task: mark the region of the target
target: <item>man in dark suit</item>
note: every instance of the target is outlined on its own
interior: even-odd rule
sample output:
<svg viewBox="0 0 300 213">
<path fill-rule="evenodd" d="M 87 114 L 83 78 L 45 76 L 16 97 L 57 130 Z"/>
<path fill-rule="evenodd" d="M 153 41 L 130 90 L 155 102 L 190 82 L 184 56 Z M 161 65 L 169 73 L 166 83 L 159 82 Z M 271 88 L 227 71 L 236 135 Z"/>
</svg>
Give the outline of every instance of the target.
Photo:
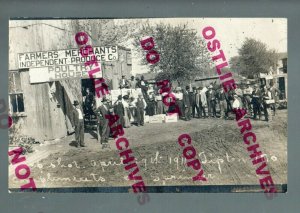
<svg viewBox="0 0 300 213">
<path fill-rule="evenodd" d="M 122 79 L 120 79 L 119 84 L 119 88 L 121 89 L 125 88 L 129 88 L 130 87 L 130 83 L 129 82 L 125 77 L 125 74 L 124 76 L 123 74 Z"/>
<path fill-rule="evenodd" d="M 75 138 L 77 143 L 76 146 L 77 147 L 82 146 L 80 147 L 85 147 L 84 140 L 84 120 L 83 113 L 81 109 L 78 101 L 76 99 L 73 104 L 74 105 L 73 116 L 73 123 L 75 127 Z"/>
<path fill-rule="evenodd" d="M 228 93 L 225 93 L 224 89 L 223 88 L 223 87 L 219 89 L 218 93 L 218 97 L 220 109 L 220 118 L 228 119 Z"/>
<path fill-rule="evenodd" d="M 203 111 L 203 116 L 206 117 L 205 109 L 203 105 L 202 104 L 201 97 L 201 93 L 202 87 L 199 87 L 196 92 L 195 97 L 195 107 L 197 111 L 198 117 L 198 118 L 202 118 L 202 113 Z"/>
<path fill-rule="evenodd" d="M 210 84 L 209 89 L 207 92 L 207 101 L 209 104 L 208 112 L 212 118 L 213 117 L 216 118 L 216 94 L 214 89 L 213 91 L 213 86 L 211 85 Z"/>
<path fill-rule="evenodd" d="M 148 96 L 147 89 L 148 91 L 148 82 L 145 80 L 143 75 L 142 75 L 140 80 L 137 78 L 136 88 L 141 88 L 143 96 L 146 102 L 147 100 L 148 102 L 149 97 Z"/>
<path fill-rule="evenodd" d="M 97 116 L 97 121 L 98 139 L 98 143 L 99 141 L 102 145 L 103 143 L 103 148 L 108 144 L 109 132 L 110 134 L 109 120 L 105 118 L 105 115 L 107 115 L 111 114 L 110 110 L 110 106 L 108 104 L 106 97 L 104 97 L 102 101 L 102 105 L 98 107 L 95 111 L 95 113 Z M 100 138 L 101 136 L 101 140 L 100 142 Z"/>
<path fill-rule="evenodd" d="M 261 92 L 257 85 L 254 85 L 254 91 L 252 92 L 252 96 L 253 112 L 253 119 L 257 120 L 257 113 L 259 117 L 259 121 L 260 120 L 261 116 Z"/>
<path fill-rule="evenodd" d="M 194 110 L 197 110 L 198 118 L 199 116 L 199 109 L 197 105 L 196 106 L 196 101 L 197 91 L 196 87 L 193 87 L 193 92 L 190 92 L 190 101 L 192 109 L 192 115 L 194 119 L 195 117 L 195 113 L 196 111 Z"/>
<path fill-rule="evenodd" d="M 137 99 L 132 103 L 135 104 L 136 108 L 137 122 L 137 126 L 144 125 L 144 111 L 147 106 L 146 101 L 144 99 L 142 94 L 139 94 Z"/>
<path fill-rule="evenodd" d="M 188 86 L 186 86 L 186 90 L 184 91 L 183 98 L 183 103 L 184 111 L 185 119 L 186 121 L 191 120 L 191 109 L 190 96 L 189 91 L 190 87 Z"/>
</svg>

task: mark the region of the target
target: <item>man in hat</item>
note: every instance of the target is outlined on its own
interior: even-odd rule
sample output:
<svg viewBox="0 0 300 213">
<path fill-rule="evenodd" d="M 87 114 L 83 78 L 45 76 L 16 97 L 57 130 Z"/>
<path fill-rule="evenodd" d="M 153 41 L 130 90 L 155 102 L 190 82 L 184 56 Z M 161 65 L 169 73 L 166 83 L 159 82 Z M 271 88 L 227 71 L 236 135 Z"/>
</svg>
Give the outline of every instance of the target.
<svg viewBox="0 0 300 213">
<path fill-rule="evenodd" d="M 83 113 L 81 109 L 78 101 L 76 99 L 73 104 L 74 105 L 73 116 L 73 123 L 75 127 L 75 138 L 77 143 L 76 146 L 77 147 L 82 146 L 80 147 L 85 147 L 84 138 L 84 120 Z"/>
<path fill-rule="evenodd" d="M 189 92 L 190 88 L 189 86 L 186 86 L 186 90 L 184 91 L 183 98 L 183 102 L 184 112 L 185 120 L 187 121 L 191 120 L 191 105 Z"/>
<path fill-rule="evenodd" d="M 136 87 L 137 81 L 134 76 L 131 76 L 131 79 L 129 83 L 130 83 L 130 87 L 131 89 L 135 89 Z"/>
<path fill-rule="evenodd" d="M 136 106 L 137 125 L 138 126 L 142 125 L 143 127 L 144 123 L 144 111 L 147 106 L 146 101 L 144 99 L 142 94 L 141 93 L 137 96 L 139 97 L 135 100 L 134 100 L 133 104 L 137 105 Z"/>
<path fill-rule="evenodd" d="M 182 107 L 183 103 L 183 95 L 181 87 L 177 87 L 175 93 L 176 101 L 176 105 L 178 106 L 180 114 L 179 112 L 179 116 L 182 117 L 183 113 L 184 115 L 183 110 L 183 105 Z"/>
<path fill-rule="evenodd" d="M 275 83 L 273 82 L 270 84 L 271 88 L 270 86 L 269 90 L 271 94 L 271 99 L 275 101 L 273 102 L 275 103 L 271 104 L 271 107 L 273 111 L 273 116 L 275 116 L 276 112 L 276 105 L 278 102 L 280 94 L 281 96 L 281 91 L 277 88 L 275 87 Z"/>
<path fill-rule="evenodd" d="M 109 107 L 108 101 L 106 97 L 103 97 L 102 103 L 95 111 L 96 116 L 97 114 L 97 124 L 98 142 L 100 142 L 102 144 L 102 148 L 103 148 L 107 147 L 108 143 L 109 133 L 110 133 L 109 120 L 105 118 L 105 116 L 111 114 L 110 109 L 110 105 Z M 101 137 L 101 142 L 100 140 Z"/>
<path fill-rule="evenodd" d="M 119 84 L 119 88 L 121 89 L 125 88 L 129 88 L 130 83 L 129 82 L 126 78 L 125 80 L 125 75 L 122 75 L 122 79 L 120 79 Z"/>
<path fill-rule="evenodd" d="M 233 110 L 241 108 L 241 105 L 239 97 L 237 94 L 235 94 L 233 95 L 234 99 L 232 106 Z"/>
<path fill-rule="evenodd" d="M 247 85 L 245 89 L 244 90 L 244 99 L 246 103 L 246 107 L 247 111 L 251 116 L 252 114 L 251 98 L 253 90 L 254 89 L 250 86 L 250 82 L 248 80 L 246 84 Z"/>
<path fill-rule="evenodd" d="M 137 88 L 141 88 L 143 96 L 146 100 L 148 100 L 148 96 L 147 92 L 148 88 L 148 82 L 145 80 L 143 75 L 142 75 L 140 80 L 137 82 L 136 86 Z"/>
<path fill-rule="evenodd" d="M 196 107 L 195 105 L 197 111 L 198 117 L 199 118 L 203 117 L 202 116 L 203 108 L 202 109 L 201 94 L 201 88 L 199 87 L 196 92 L 195 97 L 195 103 Z M 205 115 L 205 110 L 204 112 L 204 117 Z"/>
<path fill-rule="evenodd" d="M 240 102 L 240 106 L 242 109 L 243 105 L 243 101 L 242 103 L 243 97 L 243 92 L 241 88 L 240 87 L 241 85 L 238 81 L 236 84 L 236 89 L 234 90 L 236 95 L 237 95 Z"/>
<path fill-rule="evenodd" d="M 162 101 L 162 95 L 157 91 L 155 91 L 156 108 L 157 110 L 156 109 L 156 114 L 163 114 L 163 105 L 164 105 Z"/>
<path fill-rule="evenodd" d="M 88 116 L 88 120 L 91 121 L 91 118 L 93 114 L 93 104 L 95 99 L 93 94 L 90 89 L 91 88 L 86 88 L 86 94 L 84 102 L 85 110 L 85 112 Z"/>
<path fill-rule="evenodd" d="M 228 100 L 229 102 L 228 98 L 228 94 L 226 93 L 225 92 L 223 87 L 221 87 L 219 91 L 219 95 L 218 95 L 220 107 L 220 117 L 226 119 L 228 118 Z"/>
<path fill-rule="evenodd" d="M 207 101 L 207 97 L 206 93 L 208 89 L 207 88 L 206 86 L 202 87 L 204 88 L 200 87 L 200 91 L 201 105 L 202 107 L 200 108 L 200 112 L 203 112 L 203 118 L 207 118 L 206 111 L 206 107 L 208 106 Z"/>
<path fill-rule="evenodd" d="M 269 92 L 270 88 L 268 86 L 264 85 L 261 89 L 261 100 L 263 108 L 264 115 L 265 119 L 265 121 L 269 121 L 269 107 L 267 103 L 271 98 L 271 93 Z"/>
<path fill-rule="evenodd" d="M 253 119 L 257 119 L 257 113 L 259 117 L 259 121 L 260 120 L 261 116 L 261 93 L 260 89 L 259 89 L 257 84 L 255 84 L 254 87 L 254 91 L 252 92 L 252 96 L 253 112 Z"/>
<path fill-rule="evenodd" d="M 194 119 L 195 117 L 195 111 L 196 113 L 195 109 L 197 110 L 198 118 L 199 116 L 199 109 L 196 104 L 196 97 L 197 91 L 196 87 L 193 87 L 193 91 L 191 92 L 190 93 L 190 99 L 192 111 L 192 115 Z"/>
<path fill-rule="evenodd" d="M 209 90 L 207 92 L 207 96 L 208 110 L 208 114 L 212 117 L 216 118 L 216 97 L 215 90 L 213 90 L 213 88 L 212 84 L 210 85 L 209 86 Z"/>
</svg>

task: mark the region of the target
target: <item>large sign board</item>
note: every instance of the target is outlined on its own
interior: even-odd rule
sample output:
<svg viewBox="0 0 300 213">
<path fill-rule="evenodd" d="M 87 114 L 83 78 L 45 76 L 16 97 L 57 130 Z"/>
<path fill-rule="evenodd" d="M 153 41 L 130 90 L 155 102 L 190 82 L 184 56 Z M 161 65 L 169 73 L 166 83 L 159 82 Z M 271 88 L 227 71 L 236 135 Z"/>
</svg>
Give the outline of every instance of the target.
<svg viewBox="0 0 300 213">
<path fill-rule="evenodd" d="M 38 52 L 20 53 L 18 55 L 18 65 L 19 69 L 30 68 L 48 67 L 52 67 L 56 66 L 57 67 L 67 65 L 74 65 L 74 66 L 78 65 L 83 64 L 87 61 L 90 61 L 92 56 L 82 57 L 80 53 L 79 49 L 68 49 L 66 50 L 42 51 Z M 107 47 L 93 47 L 94 54 L 98 61 L 114 61 L 118 60 L 118 50 L 117 46 L 111 46 Z"/>
<path fill-rule="evenodd" d="M 86 66 L 83 64 L 72 64 L 68 65 L 60 65 L 48 67 L 38 67 L 29 69 L 30 83 L 38 83 L 56 81 L 65 79 L 76 78 L 89 78 L 88 71 L 93 69 L 94 67 L 90 66 Z M 99 78 L 102 77 L 102 72 L 96 72 L 94 75 L 95 78 Z M 99 63 L 100 70 L 102 70 L 101 68 L 101 64 Z"/>
</svg>

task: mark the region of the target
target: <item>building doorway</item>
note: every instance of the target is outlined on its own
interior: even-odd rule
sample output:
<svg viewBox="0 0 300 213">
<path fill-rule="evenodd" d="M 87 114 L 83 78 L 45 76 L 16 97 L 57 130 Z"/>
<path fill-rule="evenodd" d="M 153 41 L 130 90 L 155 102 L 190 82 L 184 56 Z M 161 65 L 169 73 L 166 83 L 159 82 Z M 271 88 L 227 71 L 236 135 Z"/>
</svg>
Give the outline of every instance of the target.
<svg viewBox="0 0 300 213">
<path fill-rule="evenodd" d="M 94 112 L 96 104 L 95 99 L 95 92 L 94 79 L 81 79 L 81 83 L 82 101 L 83 105 L 82 106 L 84 114 L 85 127 L 88 128 L 95 128 L 97 124 L 97 120 L 96 116 Z"/>
<path fill-rule="evenodd" d="M 279 98 L 279 100 L 281 100 L 286 99 L 286 95 L 284 94 L 286 94 L 285 87 L 286 89 L 285 81 L 285 77 L 279 77 L 278 80 L 279 87 L 278 89 L 280 90 L 281 94 Z"/>
</svg>

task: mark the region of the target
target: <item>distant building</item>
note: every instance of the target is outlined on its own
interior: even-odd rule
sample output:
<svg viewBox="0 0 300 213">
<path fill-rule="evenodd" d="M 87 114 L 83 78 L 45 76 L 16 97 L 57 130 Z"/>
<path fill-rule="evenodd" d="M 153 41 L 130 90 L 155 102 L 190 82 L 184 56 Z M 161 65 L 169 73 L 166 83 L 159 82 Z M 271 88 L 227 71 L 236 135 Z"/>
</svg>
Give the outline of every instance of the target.
<svg viewBox="0 0 300 213">
<path fill-rule="evenodd" d="M 288 84 L 287 69 L 287 57 L 288 57 L 286 52 L 282 53 L 278 53 L 278 59 L 277 66 L 275 71 L 271 69 L 269 73 L 267 74 L 260 73 L 260 77 L 262 85 L 263 84 L 270 85 L 271 83 L 276 85 L 275 86 L 280 90 L 280 94 L 281 92 L 279 99 L 282 101 L 287 101 Z"/>
<path fill-rule="evenodd" d="M 276 74 L 287 74 L 287 52 L 283 53 L 278 53 L 279 59 L 277 65 Z"/>
<path fill-rule="evenodd" d="M 285 53 L 280 53 L 278 54 L 279 58 L 277 65 L 276 73 L 275 76 L 274 74 L 275 82 L 277 85 L 279 90 L 280 90 L 282 95 L 281 99 L 283 99 L 287 100 L 288 83 L 287 70 L 287 59 L 288 57 L 287 52 L 283 52 Z"/>
</svg>

